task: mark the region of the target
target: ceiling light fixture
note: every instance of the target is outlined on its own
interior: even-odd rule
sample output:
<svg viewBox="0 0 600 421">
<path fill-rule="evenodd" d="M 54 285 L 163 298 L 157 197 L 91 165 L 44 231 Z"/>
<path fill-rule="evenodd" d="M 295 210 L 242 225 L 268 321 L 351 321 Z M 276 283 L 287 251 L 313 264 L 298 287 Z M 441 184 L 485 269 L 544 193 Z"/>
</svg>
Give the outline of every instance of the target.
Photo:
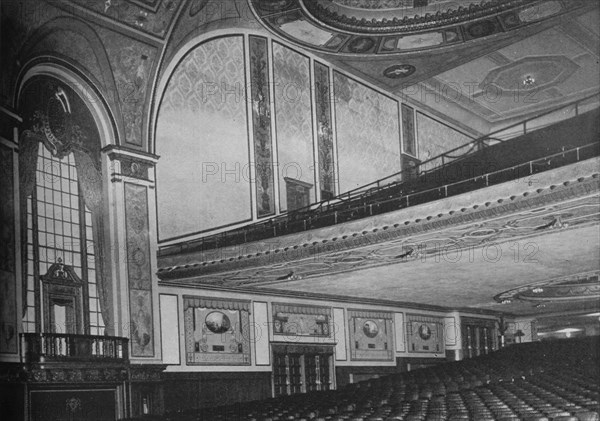
<svg viewBox="0 0 600 421">
<path fill-rule="evenodd" d="M 523 84 L 528 87 L 533 85 L 534 83 L 535 85 L 535 80 L 531 75 L 526 75 L 523 81 Z"/>
</svg>

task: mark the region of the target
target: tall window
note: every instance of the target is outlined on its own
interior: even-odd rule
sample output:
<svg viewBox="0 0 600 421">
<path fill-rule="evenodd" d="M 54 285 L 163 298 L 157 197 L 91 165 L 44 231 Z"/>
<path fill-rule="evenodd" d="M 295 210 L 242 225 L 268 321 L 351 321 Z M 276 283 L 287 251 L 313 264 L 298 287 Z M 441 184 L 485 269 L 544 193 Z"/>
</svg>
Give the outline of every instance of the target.
<svg viewBox="0 0 600 421">
<path fill-rule="evenodd" d="M 100 309 L 96 281 L 96 266 L 91 212 L 85 205 L 81 192 L 74 157 L 72 153 L 61 159 L 53 156 L 43 144 L 39 143 L 35 185 L 32 195 L 27 198 L 27 308 L 23 318 L 23 331 L 28 332 L 36 332 L 36 318 L 40 318 L 40 313 L 35 314 L 41 303 L 39 277 L 47 272 L 50 266 L 60 259 L 66 265 L 71 266 L 84 283 L 84 292 L 85 332 L 94 335 L 104 335 L 104 323 Z M 42 326 L 42 330 L 67 333 L 68 327 L 56 321 L 55 326 Z M 43 320 L 37 320 L 40 326 Z"/>
</svg>

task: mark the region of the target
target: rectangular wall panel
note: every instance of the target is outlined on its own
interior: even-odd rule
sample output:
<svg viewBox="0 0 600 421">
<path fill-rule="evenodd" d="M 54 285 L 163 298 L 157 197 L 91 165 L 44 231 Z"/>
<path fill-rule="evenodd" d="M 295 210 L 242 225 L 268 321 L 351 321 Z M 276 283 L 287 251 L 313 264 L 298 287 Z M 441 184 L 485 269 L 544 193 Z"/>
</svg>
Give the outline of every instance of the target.
<svg viewBox="0 0 600 421">
<path fill-rule="evenodd" d="M 0 224 L 3 228 L 0 246 L 0 353 L 16 353 L 18 333 L 17 326 L 16 280 L 15 219 L 15 213 L 14 165 L 13 152 L 10 148 L 0 145 L 0 192 L 2 199 L 0 203 Z"/>
<path fill-rule="evenodd" d="M 125 183 L 125 213 L 126 227 L 128 284 L 129 288 L 130 326 L 129 333 L 131 344 L 131 357 L 149 357 L 154 356 L 154 343 L 152 291 L 152 273 L 150 263 L 150 244 L 147 187 L 129 183 Z"/>
<path fill-rule="evenodd" d="M 400 171 L 400 139 L 398 115 L 398 102 L 345 75 L 335 72 L 334 76 L 335 96 L 335 107 L 337 142 L 338 177 L 341 193 L 363 186 L 394 174 Z"/>
<path fill-rule="evenodd" d="M 340 308 L 333 308 L 333 329 L 335 336 L 336 343 L 335 352 L 337 361 L 347 361 L 347 348 L 346 323 L 344 315 L 344 309 Z"/>
<path fill-rule="evenodd" d="M 177 67 L 165 89 L 156 126 L 156 153 L 162 157 L 156 167 L 159 238 L 163 240 L 250 220 L 252 216 L 252 208 L 250 176 L 250 157 L 246 94 L 244 41 L 242 36 L 228 36 L 203 43 L 190 51 Z"/>
<path fill-rule="evenodd" d="M 253 302 L 254 330 L 254 340 L 256 365 L 270 365 L 270 358 L 269 325 L 267 303 L 263 302 Z"/>
<path fill-rule="evenodd" d="M 278 167 L 276 173 L 279 179 L 279 198 L 281 211 L 291 210 L 302 206 L 304 200 L 294 200 L 293 193 L 293 183 L 299 184 L 298 182 L 307 183 L 308 194 L 307 199 L 312 203 L 316 200 L 315 183 L 311 105 L 310 72 L 309 58 L 302 55 L 275 42 L 273 48 L 274 85 L 275 105 L 275 117 L 277 132 Z"/>
<path fill-rule="evenodd" d="M 254 165 L 256 173 L 257 214 L 260 218 L 275 213 L 274 193 L 273 150 L 271 127 L 271 115 L 270 84 L 268 67 L 269 61 L 268 55 L 267 42 L 266 38 L 250 36 L 249 41 L 250 59 L 251 94 L 255 160 Z"/>
<path fill-rule="evenodd" d="M 422 161 L 428 160 L 472 141 L 472 138 L 424 114 L 417 112 L 417 130 L 419 146 L 419 154 Z M 461 152 L 454 154 L 459 156 Z M 444 160 L 447 162 L 452 158 Z M 466 148 L 463 152 L 464 154 L 467 150 Z"/>
<path fill-rule="evenodd" d="M 180 364 L 180 333 L 179 320 L 178 297 L 174 295 L 170 295 L 160 294 L 160 301 L 161 336 L 162 350 L 162 359 L 164 364 Z"/>
<path fill-rule="evenodd" d="M 405 341 L 406 339 L 405 335 L 404 322 L 404 317 L 403 313 L 394 313 L 394 319 L 395 335 L 396 343 L 395 341 L 396 348 L 396 352 L 406 352 L 406 345 Z"/>
</svg>

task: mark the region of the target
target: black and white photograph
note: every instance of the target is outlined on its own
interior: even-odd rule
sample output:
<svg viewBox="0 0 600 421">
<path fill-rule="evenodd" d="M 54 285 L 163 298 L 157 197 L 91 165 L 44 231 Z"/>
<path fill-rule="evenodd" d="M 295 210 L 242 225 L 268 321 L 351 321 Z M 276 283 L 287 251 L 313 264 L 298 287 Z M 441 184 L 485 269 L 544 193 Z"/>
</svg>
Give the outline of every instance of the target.
<svg viewBox="0 0 600 421">
<path fill-rule="evenodd" d="M 600 421 L 600 0 L 0 0 L 0 421 Z"/>
</svg>

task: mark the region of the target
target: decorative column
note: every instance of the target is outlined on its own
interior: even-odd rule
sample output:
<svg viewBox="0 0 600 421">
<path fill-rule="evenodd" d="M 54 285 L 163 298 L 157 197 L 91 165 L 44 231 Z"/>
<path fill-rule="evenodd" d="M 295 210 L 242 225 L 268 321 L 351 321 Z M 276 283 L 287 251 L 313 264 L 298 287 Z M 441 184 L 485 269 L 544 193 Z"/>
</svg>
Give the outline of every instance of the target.
<svg viewBox="0 0 600 421">
<path fill-rule="evenodd" d="M 15 362 L 19 361 L 18 350 L 18 340 L 21 329 L 20 316 L 22 312 L 20 279 L 21 279 L 20 267 L 17 263 L 21 259 L 19 244 L 20 234 L 19 211 L 18 174 L 18 134 L 17 127 L 21 122 L 20 117 L 4 107 L 0 107 L 0 194 L 2 198 L 0 204 L 0 361 L 6 361 Z"/>
<path fill-rule="evenodd" d="M 109 168 L 110 184 L 108 188 L 108 203 L 111 214 L 109 227 L 111 243 L 115 246 L 110 250 L 114 282 L 113 295 L 115 306 L 115 335 L 130 337 L 130 359 L 134 361 L 138 359 L 155 364 L 161 358 L 160 349 L 157 279 L 153 276 L 156 271 L 156 216 L 154 166 L 157 161 L 157 156 L 123 149 L 116 146 L 111 146 L 103 150 L 109 159 Z"/>
</svg>

